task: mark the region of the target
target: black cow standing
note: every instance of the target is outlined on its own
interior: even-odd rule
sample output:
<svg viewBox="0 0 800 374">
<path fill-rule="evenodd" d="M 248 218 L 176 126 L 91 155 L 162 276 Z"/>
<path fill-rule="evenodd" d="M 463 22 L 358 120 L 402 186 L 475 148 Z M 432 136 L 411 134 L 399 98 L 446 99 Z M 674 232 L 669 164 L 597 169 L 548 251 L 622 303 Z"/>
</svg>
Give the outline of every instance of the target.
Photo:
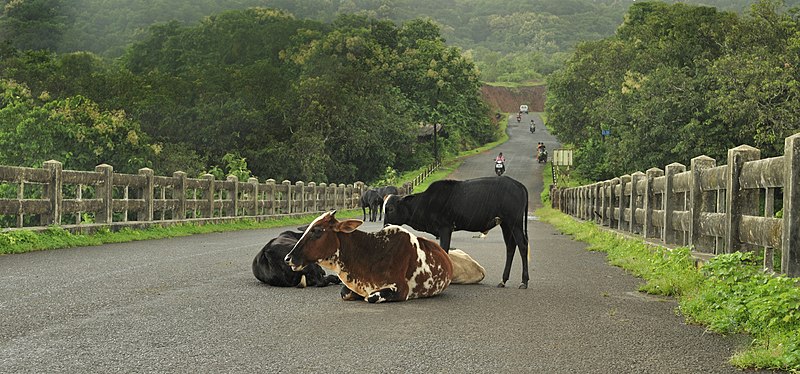
<svg viewBox="0 0 800 374">
<path fill-rule="evenodd" d="M 342 283 L 336 275 L 326 275 L 325 271 L 317 264 L 312 264 L 298 272 L 292 271 L 290 267 L 286 264 L 284 259 L 302 236 L 302 232 L 286 231 L 268 242 L 255 257 L 252 264 L 253 273 L 258 280 L 269 285 L 281 287 L 290 287 L 323 286 Z"/>
<path fill-rule="evenodd" d="M 367 221 L 367 208 L 369 208 L 370 217 L 369 221 L 372 222 L 382 219 L 383 216 L 382 211 L 383 199 L 378 189 L 369 189 L 362 194 L 360 201 L 363 213 L 363 221 Z"/>
<path fill-rule="evenodd" d="M 386 186 L 378 188 L 378 191 L 382 199 L 391 194 L 398 195 L 399 191 L 397 187 L 393 186 Z"/>
<path fill-rule="evenodd" d="M 452 231 L 486 232 L 499 224 L 502 230 L 507 252 L 506 262 L 502 281 L 497 287 L 504 287 L 509 277 L 515 249 L 518 248 L 522 261 L 522 282 L 518 288 L 526 288 L 529 278 L 527 257 L 529 252 L 527 230 L 528 196 L 527 187 L 508 176 L 480 178 L 462 181 L 446 180 L 434 182 L 425 192 L 403 196 L 390 195 L 384 204 L 385 214 L 384 224 L 406 224 L 417 230 L 426 232 L 439 237 L 442 248 L 449 251 Z"/>
</svg>

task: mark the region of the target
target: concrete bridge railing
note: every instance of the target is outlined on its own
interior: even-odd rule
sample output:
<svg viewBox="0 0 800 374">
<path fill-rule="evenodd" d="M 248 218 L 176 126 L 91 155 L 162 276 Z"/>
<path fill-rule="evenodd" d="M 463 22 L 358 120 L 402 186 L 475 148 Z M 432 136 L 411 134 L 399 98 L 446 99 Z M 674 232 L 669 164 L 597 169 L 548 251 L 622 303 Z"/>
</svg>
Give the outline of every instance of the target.
<svg viewBox="0 0 800 374">
<path fill-rule="evenodd" d="M 695 251 L 711 254 L 730 253 L 737 251 L 764 251 L 764 268 L 772 270 L 775 251 L 779 251 L 781 258 L 779 271 L 792 277 L 800 277 L 800 133 L 785 139 L 784 156 L 761 159 L 759 149 L 744 145 L 728 150 L 727 165 L 717 166 L 715 160 L 706 156 L 693 157 L 689 170 L 679 162 L 668 165 L 663 170 L 655 168 L 584 186 L 569 188 L 555 188 L 550 192 L 553 207 L 583 220 L 593 220 L 600 224 L 659 241 L 665 244 L 692 246 Z M 776 217 L 776 211 L 781 211 L 780 217 Z"/>
<path fill-rule="evenodd" d="M 114 173 L 112 166 L 103 164 L 96 167 L 95 171 L 62 170 L 62 164 L 57 161 L 46 161 L 42 169 L 6 166 L 0 166 L 0 182 L 8 196 L 9 187 L 16 189 L 16 197 L 1 196 L 0 201 L 0 217 L 4 218 L 4 229 L 56 225 L 77 231 L 91 231 L 99 226 L 145 226 L 149 224 L 171 224 L 185 222 L 219 222 L 227 220 L 245 218 L 263 219 L 335 209 L 351 209 L 359 205 L 359 198 L 365 186 L 360 181 L 353 184 L 338 184 L 291 182 L 286 180 L 280 183 L 270 179 L 260 183 L 255 177 L 241 182 L 233 175 L 224 180 L 215 180 L 213 175 L 207 174 L 199 178 L 190 178 L 183 172 L 178 171 L 171 176 L 156 176 L 150 168 L 140 169 L 138 175 Z"/>
<path fill-rule="evenodd" d="M 272 179 L 260 182 L 255 177 L 242 182 L 235 176 L 228 176 L 227 180 L 216 180 L 210 173 L 198 178 L 190 178 L 181 170 L 170 176 L 157 176 L 148 168 L 139 169 L 138 174 L 115 173 L 112 166 L 104 164 L 96 166 L 95 171 L 63 170 L 61 162 L 51 160 L 44 163 L 43 168 L 31 168 L 0 165 L 0 231 L 27 228 L 42 229 L 52 225 L 60 226 L 74 232 L 91 232 L 103 227 L 144 227 L 155 224 L 164 226 L 179 223 L 213 223 L 247 218 L 259 220 L 333 210 L 342 210 L 360 207 L 360 196 L 369 188 L 363 183 L 346 184 L 283 181 L 279 183 Z M 439 165 L 430 165 L 411 181 L 400 187 L 400 194 L 409 193 L 436 169 Z"/>
</svg>

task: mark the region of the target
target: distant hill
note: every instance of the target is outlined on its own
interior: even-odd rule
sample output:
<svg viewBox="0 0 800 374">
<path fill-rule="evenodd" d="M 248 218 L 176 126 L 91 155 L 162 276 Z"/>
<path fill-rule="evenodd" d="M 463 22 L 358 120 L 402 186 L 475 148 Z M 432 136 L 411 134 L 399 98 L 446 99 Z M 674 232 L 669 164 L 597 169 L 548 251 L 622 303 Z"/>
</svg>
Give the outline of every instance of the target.
<svg viewBox="0 0 800 374">
<path fill-rule="evenodd" d="M 29 26 L 47 27 L 38 35 L 21 36 L 16 40 L 40 48 L 49 48 L 59 52 L 88 51 L 108 57 L 120 57 L 131 42 L 141 40 L 151 25 L 175 20 L 186 23 L 195 23 L 207 16 L 227 10 L 255 7 L 268 7 L 286 10 L 299 17 L 331 22 L 341 13 L 358 13 L 399 22 L 415 18 L 429 18 L 439 25 L 442 35 L 449 44 L 457 46 L 468 52 L 481 70 L 485 81 L 522 81 L 541 78 L 559 67 L 579 41 L 596 40 L 612 35 L 620 24 L 627 9 L 635 0 L 393 0 L 69 0 L 45 0 L 33 2 L 18 2 L 5 0 L 0 25 L 23 31 Z M 752 2 L 747 0 L 686 0 L 682 3 L 706 5 L 737 12 L 747 10 Z M 788 6 L 800 5 L 800 0 L 786 0 Z M 37 18 L 36 11 L 49 19 L 45 23 Z M 14 9 L 25 8 L 22 12 L 14 13 Z"/>
</svg>

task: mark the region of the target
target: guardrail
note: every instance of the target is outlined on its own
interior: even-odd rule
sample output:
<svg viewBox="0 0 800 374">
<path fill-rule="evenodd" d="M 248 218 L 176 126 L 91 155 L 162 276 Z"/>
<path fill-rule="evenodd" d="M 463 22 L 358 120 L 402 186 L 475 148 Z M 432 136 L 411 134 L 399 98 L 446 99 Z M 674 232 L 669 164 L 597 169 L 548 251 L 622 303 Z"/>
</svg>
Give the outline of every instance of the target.
<svg viewBox="0 0 800 374">
<path fill-rule="evenodd" d="M 704 155 L 691 159 L 690 170 L 678 163 L 667 165 L 664 170 L 655 168 L 584 186 L 569 188 L 553 188 L 550 195 L 553 207 L 583 220 L 593 220 L 600 224 L 639 235 L 645 238 L 655 238 L 665 244 L 686 245 L 699 252 L 712 254 L 729 253 L 736 251 L 763 251 L 765 269 L 773 270 L 774 250 L 780 251 L 780 272 L 793 277 L 800 277 L 800 133 L 785 139 L 784 156 L 761 159 L 759 149 L 745 145 L 728 150 L 727 165 L 717 166 L 715 160 Z M 783 216 L 776 218 L 776 206 Z"/>
<path fill-rule="evenodd" d="M 112 166 L 103 164 L 90 171 L 63 170 L 59 161 L 46 161 L 42 169 L 10 166 L 0 166 L 0 185 L 7 196 L 10 190 L 16 190 L 16 197 L 0 196 L 0 215 L 5 229 L 59 225 L 72 230 L 89 231 L 94 226 L 124 226 L 186 222 L 223 221 L 227 219 L 253 218 L 260 219 L 338 209 L 351 209 L 358 206 L 361 193 L 367 187 L 361 182 L 346 184 L 309 183 L 284 181 L 277 184 L 272 178 L 260 183 L 255 177 L 243 182 L 233 175 L 224 180 L 215 180 L 213 175 L 207 174 L 199 178 L 188 178 L 186 173 L 178 171 L 171 176 L 156 176 L 150 168 L 140 169 L 138 174 L 115 174 Z"/>
<path fill-rule="evenodd" d="M 91 232 L 103 227 L 144 227 L 155 224 L 164 225 L 188 222 L 205 223 L 226 221 L 247 218 L 259 220 L 333 210 L 360 208 L 360 196 L 369 187 L 361 182 L 350 184 L 332 184 L 298 181 L 293 184 L 287 180 L 277 183 L 272 178 L 260 183 L 255 177 L 241 182 L 233 175 L 224 180 L 216 180 L 210 173 L 198 178 L 188 178 L 186 173 L 179 171 L 170 176 L 156 176 L 150 168 L 140 169 L 138 174 L 115 173 L 110 165 L 98 165 L 94 171 L 63 170 L 60 162 L 52 160 L 44 163 L 43 168 L 0 166 L 0 230 L 29 229 L 42 229 L 55 224 L 74 232 Z M 400 187 L 401 194 L 409 193 L 439 167 L 432 163 L 411 181 Z"/>
</svg>

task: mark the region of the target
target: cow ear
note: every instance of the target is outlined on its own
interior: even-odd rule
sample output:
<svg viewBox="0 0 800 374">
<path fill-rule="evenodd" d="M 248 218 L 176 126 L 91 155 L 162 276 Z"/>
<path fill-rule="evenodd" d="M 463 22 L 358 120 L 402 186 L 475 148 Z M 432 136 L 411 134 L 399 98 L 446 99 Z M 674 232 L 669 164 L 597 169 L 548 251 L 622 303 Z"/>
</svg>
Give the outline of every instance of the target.
<svg viewBox="0 0 800 374">
<path fill-rule="evenodd" d="M 335 227 L 334 226 L 334 231 L 339 232 L 347 233 L 351 233 L 357 229 L 364 222 L 361 220 L 353 219 L 349 219 L 337 223 Z"/>
</svg>

